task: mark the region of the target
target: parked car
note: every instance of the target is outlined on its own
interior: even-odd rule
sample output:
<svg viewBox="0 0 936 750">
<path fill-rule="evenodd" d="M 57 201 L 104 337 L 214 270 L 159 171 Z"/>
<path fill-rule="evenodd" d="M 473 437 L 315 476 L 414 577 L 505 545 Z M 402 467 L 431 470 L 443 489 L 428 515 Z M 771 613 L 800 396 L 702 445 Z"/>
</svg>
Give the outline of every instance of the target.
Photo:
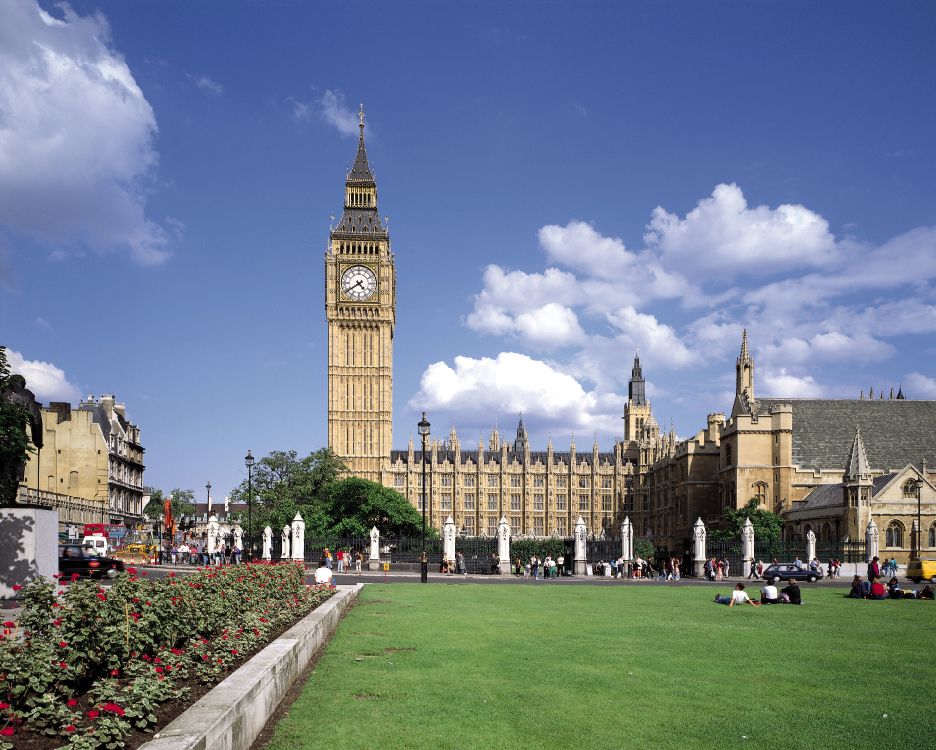
<svg viewBox="0 0 936 750">
<path fill-rule="evenodd" d="M 117 573 L 124 571 L 124 563 L 120 560 L 96 554 L 90 547 L 77 544 L 60 545 L 59 552 L 59 572 L 66 577 L 74 573 L 92 578 L 115 577 Z"/>
<path fill-rule="evenodd" d="M 923 579 L 928 580 L 933 583 L 936 583 L 936 560 L 910 560 L 907 567 L 907 578 L 916 583 L 920 583 Z"/>
<path fill-rule="evenodd" d="M 808 567 L 798 568 L 792 563 L 784 564 L 772 564 L 765 569 L 762 576 L 764 580 L 776 583 L 782 580 L 786 580 L 793 579 L 799 581 L 815 582 L 823 577 L 822 572 L 810 570 Z"/>
</svg>

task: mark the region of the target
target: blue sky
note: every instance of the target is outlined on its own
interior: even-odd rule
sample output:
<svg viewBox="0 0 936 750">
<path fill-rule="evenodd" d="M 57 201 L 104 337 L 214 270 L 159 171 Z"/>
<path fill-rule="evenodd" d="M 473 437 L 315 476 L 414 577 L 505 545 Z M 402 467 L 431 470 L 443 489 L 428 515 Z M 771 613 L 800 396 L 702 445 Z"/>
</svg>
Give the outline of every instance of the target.
<svg viewBox="0 0 936 750">
<path fill-rule="evenodd" d="M 936 398 L 936 149 L 936 10 L 932 3 L 290 3 L 76 2 L 66 8 L 33 0 L 9 0 L 0 5 L 0 339 L 43 401 L 114 392 L 143 431 L 149 485 L 227 491 L 244 477 L 243 454 L 293 448 L 305 453 L 325 444 L 326 349 L 322 265 L 330 215 L 340 213 L 344 178 L 355 152 L 357 104 L 366 103 L 370 155 L 397 259 L 398 321 L 395 343 L 394 443 L 403 448 L 425 408 L 439 437 L 454 425 L 472 445 L 496 423 L 511 432 L 522 410 L 535 443 L 590 446 L 595 434 L 607 450 L 620 427 L 630 363 L 638 346 L 657 419 L 686 437 L 703 425 L 706 412 L 729 409 L 741 327 L 750 328 L 760 395 L 849 397 L 902 384 L 910 398 Z"/>
</svg>

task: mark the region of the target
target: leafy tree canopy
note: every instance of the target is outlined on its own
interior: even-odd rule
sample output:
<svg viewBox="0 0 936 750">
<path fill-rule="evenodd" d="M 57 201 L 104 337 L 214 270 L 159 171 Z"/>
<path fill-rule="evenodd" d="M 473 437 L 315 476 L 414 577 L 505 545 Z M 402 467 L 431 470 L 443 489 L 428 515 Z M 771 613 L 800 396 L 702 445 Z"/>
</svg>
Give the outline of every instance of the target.
<svg viewBox="0 0 936 750">
<path fill-rule="evenodd" d="M 171 503 L 172 515 L 177 521 L 183 515 L 193 515 L 195 508 L 195 499 L 194 492 L 190 489 L 173 488 L 168 494 L 172 497 Z M 159 489 L 151 489 L 150 494 L 150 500 L 143 512 L 144 516 L 152 520 L 163 519 L 163 507 L 166 495 Z"/>
<path fill-rule="evenodd" d="M 409 537 L 421 535 L 422 529 L 422 515 L 402 494 L 374 482 L 354 477 L 335 482 L 329 493 L 329 514 L 334 521 L 328 533 L 337 536 L 366 536 L 375 525 L 383 537 Z M 427 537 L 436 537 L 436 532 L 426 528 Z"/>
<path fill-rule="evenodd" d="M 275 451 L 257 460 L 252 469 L 249 484 L 247 477 L 231 493 L 231 501 L 245 504 L 252 496 L 252 506 L 250 516 L 252 527 L 251 533 L 257 533 L 266 525 L 277 531 L 290 522 L 300 511 L 306 524 L 306 536 L 313 536 L 325 533 L 334 524 L 328 511 L 329 503 L 328 490 L 347 470 L 346 466 L 330 449 L 324 448 L 300 458 L 296 451 Z M 242 511 L 239 520 L 246 529 L 248 514 Z"/>
<path fill-rule="evenodd" d="M 735 510 L 729 509 L 725 511 L 721 528 L 712 530 L 709 534 L 709 538 L 715 541 L 736 541 L 740 539 L 746 519 L 750 517 L 754 530 L 755 540 L 764 541 L 776 541 L 780 539 L 783 519 L 775 513 L 760 508 L 758 498 L 751 498 L 745 506 Z"/>
<path fill-rule="evenodd" d="M 15 500 L 18 485 L 21 478 L 22 468 L 32 449 L 26 430 L 30 420 L 30 413 L 26 406 L 15 399 L 13 377 L 20 378 L 11 373 L 7 360 L 5 347 L 0 346 L 0 507 L 12 505 Z"/>
</svg>

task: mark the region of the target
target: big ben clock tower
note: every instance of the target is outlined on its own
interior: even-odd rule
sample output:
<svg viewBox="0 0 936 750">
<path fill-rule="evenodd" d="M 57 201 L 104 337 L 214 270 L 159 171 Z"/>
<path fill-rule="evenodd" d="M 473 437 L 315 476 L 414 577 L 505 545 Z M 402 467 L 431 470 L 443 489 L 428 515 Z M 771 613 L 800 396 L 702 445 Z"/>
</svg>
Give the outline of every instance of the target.
<svg viewBox="0 0 936 750">
<path fill-rule="evenodd" d="M 328 326 L 328 444 L 334 453 L 344 459 L 355 476 L 379 482 L 382 465 L 389 459 L 392 441 L 392 363 L 395 320 L 395 271 L 388 231 L 378 215 L 376 182 L 368 164 L 364 136 L 363 105 L 360 112 L 360 133 L 356 158 L 346 181 L 344 207 L 339 223 L 331 229 L 325 261 L 326 315 Z"/>
</svg>

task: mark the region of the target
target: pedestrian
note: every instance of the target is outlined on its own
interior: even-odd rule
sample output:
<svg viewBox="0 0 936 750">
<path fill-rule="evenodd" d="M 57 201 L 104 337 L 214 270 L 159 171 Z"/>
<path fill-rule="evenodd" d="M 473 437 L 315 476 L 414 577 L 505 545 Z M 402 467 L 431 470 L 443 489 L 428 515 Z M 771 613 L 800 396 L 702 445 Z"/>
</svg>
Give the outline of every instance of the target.
<svg viewBox="0 0 936 750">
<path fill-rule="evenodd" d="M 559 576 L 563 575 L 564 561 L 564 555 L 559 555 L 556 560 L 557 569 Z"/>
<path fill-rule="evenodd" d="M 459 550 L 456 554 L 456 564 L 458 573 L 466 576 L 467 572 L 463 553 Z"/>
<path fill-rule="evenodd" d="M 355 570 L 356 574 L 361 574 L 362 568 L 362 554 L 359 550 L 355 555 Z"/>
<path fill-rule="evenodd" d="M 337 561 L 337 572 L 339 573 L 344 572 L 344 568 L 345 556 L 344 550 L 339 547 L 336 553 Z"/>
<path fill-rule="evenodd" d="M 874 556 L 867 566 L 867 581 L 871 582 L 880 577 L 881 573 L 878 556 Z"/>
</svg>

